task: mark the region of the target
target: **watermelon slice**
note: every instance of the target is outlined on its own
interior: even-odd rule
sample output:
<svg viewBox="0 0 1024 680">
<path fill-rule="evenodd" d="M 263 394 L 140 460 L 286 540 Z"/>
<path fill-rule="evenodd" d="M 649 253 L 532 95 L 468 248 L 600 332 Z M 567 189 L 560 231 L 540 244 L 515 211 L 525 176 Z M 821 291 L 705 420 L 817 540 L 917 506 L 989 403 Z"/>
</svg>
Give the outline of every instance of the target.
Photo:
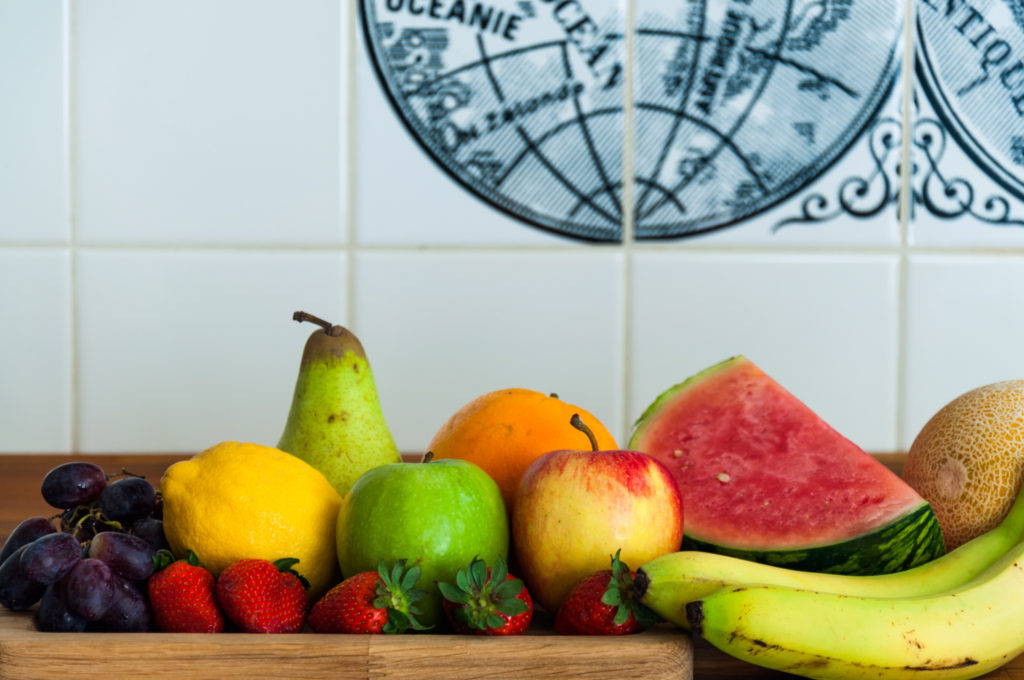
<svg viewBox="0 0 1024 680">
<path fill-rule="evenodd" d="M 686 519 L 682 548 L 704 550 L 801 570 L 851 574 L 872 574 L 898 571 L 929 561 L 945 552 L 941 529 L 929 504 L 897 475 L 837 431 L 744 356 L 737 356 L 713 366 L 660 394 L 637 421 L 628 447 L 659 459 L 674 474 L 683 496 Z"/>
</svg>

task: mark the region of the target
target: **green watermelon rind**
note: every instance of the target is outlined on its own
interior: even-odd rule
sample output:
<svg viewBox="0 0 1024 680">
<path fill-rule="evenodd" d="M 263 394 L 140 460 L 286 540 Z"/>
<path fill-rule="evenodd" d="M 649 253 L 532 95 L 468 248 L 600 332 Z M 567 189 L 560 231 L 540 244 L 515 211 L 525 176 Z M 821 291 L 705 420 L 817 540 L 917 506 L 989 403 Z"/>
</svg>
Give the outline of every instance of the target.
<svg viewBox="0 0 1024 680">
<path fill-rule="evenodd" d="M 846 540 L 799 548 L 757 550 L 745 548 L 735 548 L 703 540 L 685 531 L 681 547 L 684 550 L 699 550 L 732 556 L 752 561 L 804 571 L 856 575 L 870 575 L 897 572 L 931 561 L 945 553 L 945 544 L 941 528 L 930 505 L 923 501 L 903 515 L 875 529 Z M 648 420 L 682 392 L 738 362 L 748 360 L 742 355 L 736 355 L 712 365 L 662 392 L 644 411 L 635 423 L 628 447 L 633 448 L 643 433 Z"/>
<path fill-rule="evenodd" d="M 804 571 L 853 575 L 871 575 L 897 572 L 923 564 L 941 556 L 945 551 L 943 535 L 936 517 L 928 502 L 923 502 L 901 517 L 879 528 L 844 541 L 803 548 L 772 550 L 737 549 L 704 541 L 684 533 L 681 550 L 698 550 L 732 556 L 756 562 Z"/>
<path fill-rule="evenodd" d="M 641 433 L 644 425 L 648 418 L 660 410 L 665 403 L 672 400 L 680 391 L 690 388 L 697 383 L 727 368 L 736 362 L 747 360 L 743 355 L 736 355 L 708 367 L 664 391 L 649 405 L 635 422 L 629 445 L 631 448 Z"/>
</svg>

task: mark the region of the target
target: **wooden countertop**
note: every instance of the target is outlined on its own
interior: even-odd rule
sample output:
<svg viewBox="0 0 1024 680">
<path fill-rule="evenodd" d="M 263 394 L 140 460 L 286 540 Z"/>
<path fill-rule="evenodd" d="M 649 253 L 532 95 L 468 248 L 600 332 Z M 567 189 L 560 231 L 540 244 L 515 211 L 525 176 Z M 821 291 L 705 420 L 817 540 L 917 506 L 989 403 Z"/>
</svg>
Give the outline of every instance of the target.
<svg viewBox="0 0 1024 680">
<path fill-rule="evenodd" d="M 13 528 L 25 518 L 36 515 L 53 516 L 57 512 L 42 500 L 40 485 L 45 473 L 59 464 L 72 460 L 84 460 L 97 463 L 110 473 L 124 469 L 134 474 L 143 475 L 156 485 L 168 465 L 193 454 L 58 455 L 28 455 L 0 454 L 0 545 Z M 735 660 L 699 640 L 693 644 L 693 677 L 698 680 L 713 679 L 738 679 L 765 680 L 786 678 L 792 676 L 764 669 Z M 1024 657 L 1019 657 L 1006 666 L 984 676 L 985 680 L 1024 680 Z M 897 454 L 883 454 L 878 457 L 893 469 L 899 472 L 903 458 Z M 73 635 L 90 635 L 95 645 L 101 643 L 105 634 L 68 634 Z M 0 658 L 0 677 L 7 677 L 3 671 L 3 660 Z"/>
</svg>

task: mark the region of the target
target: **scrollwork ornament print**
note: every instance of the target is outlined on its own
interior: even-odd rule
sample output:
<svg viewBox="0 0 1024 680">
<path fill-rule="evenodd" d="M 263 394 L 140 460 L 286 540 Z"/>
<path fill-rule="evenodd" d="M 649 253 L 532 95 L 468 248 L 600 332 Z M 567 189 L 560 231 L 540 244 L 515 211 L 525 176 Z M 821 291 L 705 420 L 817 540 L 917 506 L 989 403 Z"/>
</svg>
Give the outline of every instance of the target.
<svg viewBox="0 0 1024 680">
<path fill-rule="evenodd" d="M 864 176 L 851 176 L 842 181 L 837 189 L 835 198 L 831 198 L 820 192 L 811 193 L 803 199 L 799 215 L 780 220 L 773 227 L 773 232 L 790 225 L 819 223 L 832 220 L 844 214 L 863 220 L 877 215 L 890 205 L 899 203 L 899 161 L 902 144 L 902 127 L 899 120 L 887 116 L 878 120 L 871 128 L 867 136 L 869 153 L 872 163 L 872 171 Z"/>
<path fill-rule="evenodd" d="M 956 176 L 943 166 L 950 140 L 946 130 L 937 119 L 929 117 L 917 117 L 913 128 L 909 184 L 911 219 L 917 209 L 924 209 L 929 215 L 945 220 L 970 217 L 990 225 L 1012 227 L 1024 227 L 1024 220 L 1013 215 L 1013 204 L 1004 194 L 992 193 L 981 197 L 974 183 L 961 176 Z M 810 193 L 801 201 L 799 214 L 778 221 L 773 227 L 773 232 L 793 224 L 818 224 L 830 221 L 844 215 L 859 219 L 871 218 L 890 206 L 898 213 L 902 168 L 904 164 L 900 162 L 902 139 L 900 121 L 894 118 L 882 118 L 874 125 L 868 135 L 869 149 L 873 170 L 865 176 L 852 176 L 841 182 L 833 199 L 820 192 Z"/>
<path fill-rule="evenodd" d="M 967 215 L 990 225 L 1024 227 L 1024 221 L 1011 216 L 1011 203 L 1004 195 L 992 194 L 977 202 L 977 193 L 973 184 L 962 177 L 949 176 L 943 173 L 941 166 L 948 142 L 946 131 L 938 121 L 932 118 L 919 118 L 914 126 L 913 145 L 914 162 L 911 169 L 913 180 L 913 209 L 920 205 L 931 215 L 944 219 L 955 219 Z"/>
</svg>

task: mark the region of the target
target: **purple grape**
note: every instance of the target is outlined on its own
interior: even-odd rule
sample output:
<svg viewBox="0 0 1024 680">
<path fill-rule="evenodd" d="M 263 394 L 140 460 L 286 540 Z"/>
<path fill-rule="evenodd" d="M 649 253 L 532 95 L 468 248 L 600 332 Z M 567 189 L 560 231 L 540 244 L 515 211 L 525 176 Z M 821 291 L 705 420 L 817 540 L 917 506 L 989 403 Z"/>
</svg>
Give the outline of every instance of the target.
<svg viewBox="0 0 1024 680">
<path fill-rule="evenodd" d="M 153 558 L 156 551 L 147 541 L 131 534 L 111 531 L 106 531 L 97 534 L 90 543 L 88 555 L 107 564 L 113 572 L 131 581 L 140 581 L 148 579 L 152 575 L 154 568 Z"/>
<path fill-rule="evenodd" d="M 9 556 L 19 548 L 45 535 L 54 533 L 58 530 L 50 519 L 40 516 L 35 516 L 24 520 L 16 526 L 6 540 L 0 553 L 0 565 L 4 562 Z"/>
<path fill-rule="evenodd" d="M 86 558 L 79 561 L 65 577 L 59 581 L 62 596 L 70 612 L 88 621 L 95 621 L 101 619 L 113 601 L 115 588 L 114 573 L 103 561 L 92 558 Z"/>
<path fill-rule="evenodd" d="M 148 516 L 152 513 L 156 505 L 156 491 L 152 484 L 142 477 L 128 477 L 116 481 L 108 485 L 101 493 L 99 499 L 100 508 L 103 514 L 109 519 L 121 522 L 128 522 Z"/>
<path fill-rule="evenodd" d="M 130 533 L 141 538 L 147 542 L 156 550 L 166 549 L 169 550 L 169 545 L 165 537 L 162 520 L 154 517 L 147 517 L 134 521 L 130 527 Z"/>
<path fill-rule="evenodd" d="M 20 559 L 21 569 L 27 577 L 44 586 L 52 584 L 68 573 L 82 558 L 82 546 L 72 535 L 65 533 L 54 533 L 40 538 L 27 545 Z"/>
<path fill-rule="evenodd" d="M 85 630 L 87 624 L 86 620 L 72 613 L 69 609 L 61 594 L 61 589 L 56 583 L 47 586 L 34 616 L 34 622 L 36 629 L 42 632 L 81 632 Z"/>
<path fill-rule="evenodd" d="M 65 509 L 90 503 L 98 498 L 106 486 L 108 478 L 103 469 L 93 463 L 76 461 L 62 464 L 50 470 L 45 476 L 42 483 L 42 494 L 45 501 L 56 508 Z"/>
<path fill-rule="evenodd" d="M 107 630 L 118 632 L 144 632 L 149 630 L 151 617 L 147 599 L 135 585 L 115 576 L 115 588 L 113 601 L 101 620 Z"/>
<path fill-rule="evenodd" d="M 39 601 L 45 590 L 45 586 L 37 583 L 30 579 L 21 568 L 21 557 L 31 544 L 27 544 L 20 547 L 0 565 L 0 606 L 16 611 L 22 611 L 26 610 Z"/>
</svg>

